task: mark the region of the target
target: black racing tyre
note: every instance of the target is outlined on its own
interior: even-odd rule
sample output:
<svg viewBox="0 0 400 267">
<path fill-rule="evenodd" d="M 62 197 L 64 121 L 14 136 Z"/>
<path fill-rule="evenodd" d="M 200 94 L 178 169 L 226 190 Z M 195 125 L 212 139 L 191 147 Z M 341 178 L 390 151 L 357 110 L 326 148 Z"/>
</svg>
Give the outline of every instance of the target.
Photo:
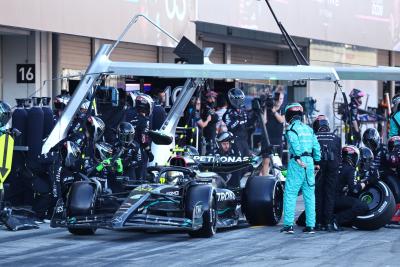
<svg viewBox="0 0 400 267">
<path fill-rule="evenodd" d="M 203 216 L 203 224 L 201 228 L 197 230 L 188 232 L 188 233 L 191 237 L 198 238 L 209 238 L 215 235 L 216 234 L 217 218 L 217 207 L 216 200 L 214 195 L 212 195 L 210 199 L 210 203 L 208 209 L 204 211 Z"/>
<path fill-rule="evenodd" d="M 354 221 L 353 225 L 362 230 L 375 230 L 380 228 L 391 222 L 391 219 L 395 212 L 396 203 L 393 194 L 388 186 L 384 182 L 380 181 L 379 182 L 368 187 L 360 193 L 359 198 L 362 201 L 368 204 L 369 209 L 368 213 L 362 216 L 358 216 Z"/>
<path fill-rule="evenodd" d="M 383 180 L 389 187 L 392 192 L 396 203 L 400 203 L 400 178 L 390 175 L 387 176 L 383 178 Z"/>
<path fill-rule="evenodd" d="M 97 195 L 95 187 L 93 183 L 85 181 L 80 181 L 72 184 L 68 196 L 67 217 L 80 216 L 90 215 L 94 208 Z M 73 226 L 67 226 L 70 233 L 76 235 L 92 235 L 96 233 L 97 228 L 94 227 L 82 228 L 81 227 L 77 228 Z"/>
<path fill-rule="evenodd" d="M 244 212 L 247 220 L 251 225 L 277 225 L 281 219 L 283 211 L 283 187 L 280 181 L 272 176 L 256 176 L 248 178 L 243 194 L 243 199 L 242 203 Z"/>
<path fill-rule="evenodd" d="M 69 226 L 68 230 L 71 234 L 76 235 L 94 235 L 97 229 L 98 228 L 70 228 Z"/>
</svg>

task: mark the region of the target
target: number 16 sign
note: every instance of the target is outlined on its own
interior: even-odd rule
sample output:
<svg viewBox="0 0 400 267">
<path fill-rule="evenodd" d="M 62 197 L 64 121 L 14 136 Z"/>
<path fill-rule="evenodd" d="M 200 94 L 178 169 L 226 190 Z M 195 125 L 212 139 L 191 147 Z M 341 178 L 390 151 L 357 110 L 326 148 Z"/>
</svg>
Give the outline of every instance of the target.
<svg viewBox="0 0 400 267">
<path fill-rule="evenodd" d="M 35 64 L 17 64 L 17 83 L 35 83 Z"/>
</svg>

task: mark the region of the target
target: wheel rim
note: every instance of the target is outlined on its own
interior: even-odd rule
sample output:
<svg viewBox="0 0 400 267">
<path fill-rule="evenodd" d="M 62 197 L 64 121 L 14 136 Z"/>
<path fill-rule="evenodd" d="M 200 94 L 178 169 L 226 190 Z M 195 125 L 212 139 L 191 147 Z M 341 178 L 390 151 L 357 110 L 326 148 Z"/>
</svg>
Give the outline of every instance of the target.
<svg viewBox="0 0 400 267">
<path fill-rule="evenodd" d="M 215 201 L 213 201 L 213 204 L 210 210 L 211 229 L 213 234 L 217 233 L 216 232 L 217 218 L 217 212 L 215 208 Z"/>
<path fill-rule="evenodd" d="M 280 184 L 277 184 L 274 194 L 273 203 L 274 214 L 277 221 L 279 221 L 282 215 L 283 209 L 283 201 L 281 201 L 283 196 L 283 192 L 282 187 Z"/>
<path fill-rule="evenodd" d="M 374 210 L 380 207 L 382 200 L 383 200 L 382 195 L 383 194 L 382 190 L 379 189 L 381 188 L 373 187 L 369 187 L 368 190 L 360 194 L 359 199 L 363 202 L 367 204 L 370 211 Z"/>
</svg>

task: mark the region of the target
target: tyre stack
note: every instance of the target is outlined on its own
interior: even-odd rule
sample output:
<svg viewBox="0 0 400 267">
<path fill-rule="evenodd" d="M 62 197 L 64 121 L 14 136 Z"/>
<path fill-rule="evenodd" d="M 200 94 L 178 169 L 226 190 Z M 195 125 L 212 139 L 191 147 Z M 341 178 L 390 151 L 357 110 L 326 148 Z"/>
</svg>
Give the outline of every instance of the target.
<svg viewBox="0 0 400 267">
<path fill-rule="evenodd" d="M 49 105 L 50 105 L 51 98 L 49 97 L 42 97 L 42 110 L 44 115 L 43 126 L 43 136 L 42 138 L 43 140 L 47 138 L 52 130 L 54 126 L 53 112 Z"/>
<path fill-rule="evenodd" d="M 18 150 L 13 152 L 13 160 L 11 173 L 6 185 L 6 193 L 5 198 L 14 206 L 28 206 L 32 204 L 33 198 L 33 193 L 29 178 L 28 180 L 24 175 L 24 171 L 26 162 L 26 152 Z M 12 115 L 12 128 L 14 128 L 21 132 L 20 136 L 15 136 L 14 145 L 17 146 L 27 147 L 27 140 L 28 132 L 27 128 L 28 114 L 27 109 L 29 108 L 31 100 L 24 98 L 20 99 L 16 99 L 17 106 Z"/>
<path fill-rule="evenodd" d="M 33 169 L 40 169 L 38 162 L 38 157 L 41 152 L 43 138 L 44 122 L 44 112 L 40 106 L 41 98 L 37 97 L 32 97 L 32 107 L 28 110 L 27 119 L 27 144 L 29 148 L 27 155 L 28 165 Z"/>
</svg>

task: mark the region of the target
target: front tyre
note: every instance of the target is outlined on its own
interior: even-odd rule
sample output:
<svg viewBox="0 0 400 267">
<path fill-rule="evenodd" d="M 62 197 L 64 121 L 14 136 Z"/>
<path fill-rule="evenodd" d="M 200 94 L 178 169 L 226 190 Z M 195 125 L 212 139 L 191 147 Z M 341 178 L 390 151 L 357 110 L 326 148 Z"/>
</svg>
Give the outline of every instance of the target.
<svg viewBox="0 0 400 267">
<path fill-rule="evenodd" d="M 76 235 L 94 235 L 97 229 L 95 228 L 70 228 L 69 226 L 68 230 L 71 234 Z"/>
<path fill-rule="evenodd" d="M 215 235 L 216 234 L 217 218 L 217 211 L 216 200 L 214 196 L 212 196 L 210 200 L 209 209 L 205 210 L 202 217 L 203 221 L 203 226 L 199 229 L 194 231 L 190 231 L 189 234 L 191 237 L 198 238 L 209 238 Z"/>
</svg>

